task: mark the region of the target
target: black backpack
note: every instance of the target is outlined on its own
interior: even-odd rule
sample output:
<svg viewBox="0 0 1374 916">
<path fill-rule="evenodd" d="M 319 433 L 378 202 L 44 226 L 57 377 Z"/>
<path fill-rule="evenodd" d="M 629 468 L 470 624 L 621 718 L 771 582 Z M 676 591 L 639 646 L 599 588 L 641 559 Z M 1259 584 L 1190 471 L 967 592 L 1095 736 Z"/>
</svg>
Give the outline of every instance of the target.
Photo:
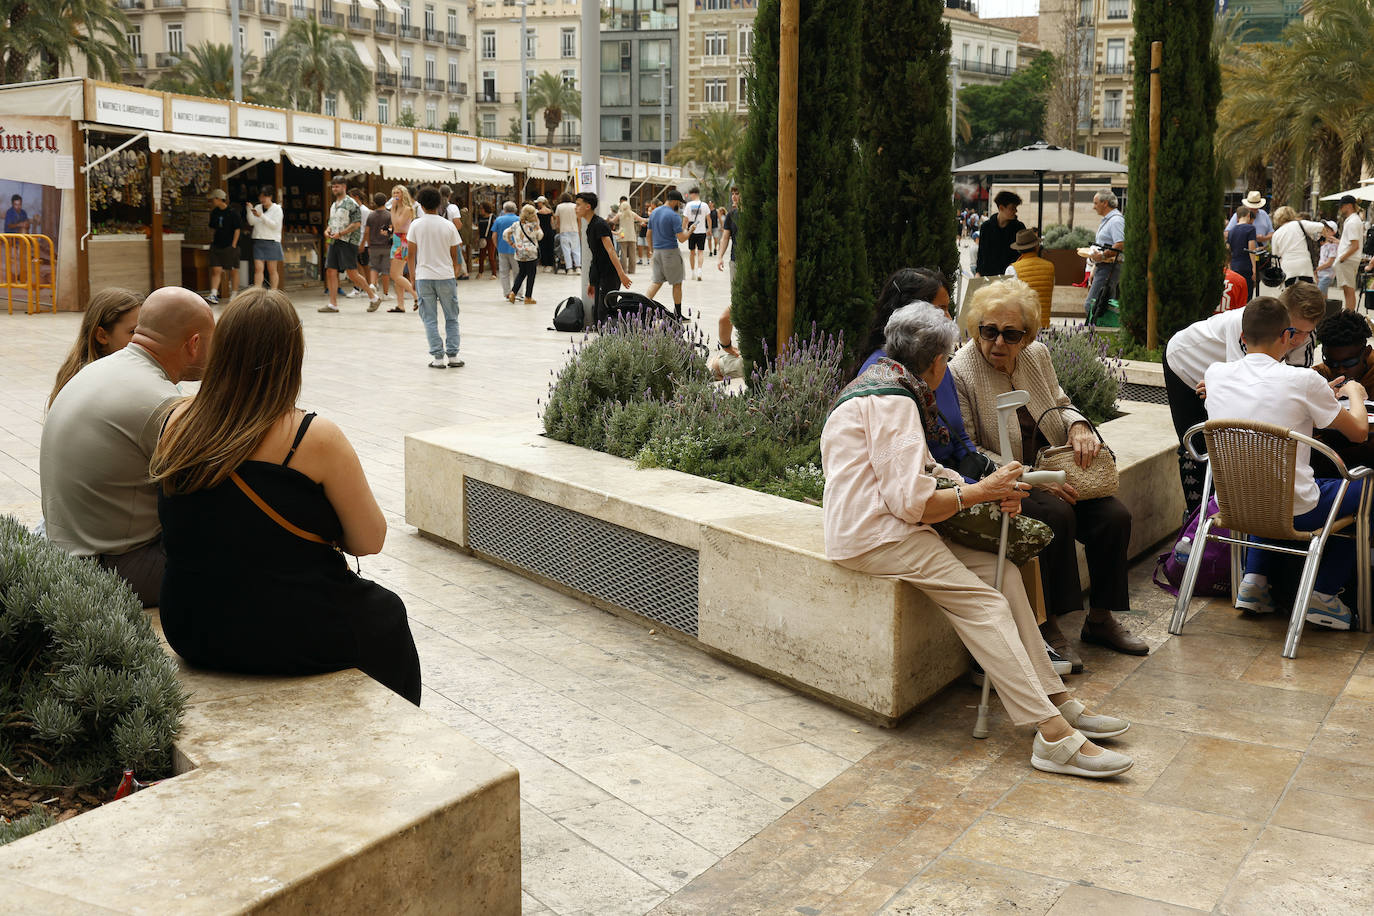
<svg viewBox="0 0 1374 916">
<path fill-rule="evenodd" d="M 676 323 L 680 320 L 673 311 L 662 304 L 639 293 L 629 291 L 618 290 L 609 292 L 605 297 L 606 320 L 615 320 L 625 317 L 641 315 L 649 320 L 667 319 Z"/>
<path fill-rule="evenodd" d="M 578 295 L 566 299 L 559 303 L 555 310 L 553 318 L 553 329 L 560 332 L 577 332 L 585 329 L 584 308 L 582 299 Z"/>
</svg>

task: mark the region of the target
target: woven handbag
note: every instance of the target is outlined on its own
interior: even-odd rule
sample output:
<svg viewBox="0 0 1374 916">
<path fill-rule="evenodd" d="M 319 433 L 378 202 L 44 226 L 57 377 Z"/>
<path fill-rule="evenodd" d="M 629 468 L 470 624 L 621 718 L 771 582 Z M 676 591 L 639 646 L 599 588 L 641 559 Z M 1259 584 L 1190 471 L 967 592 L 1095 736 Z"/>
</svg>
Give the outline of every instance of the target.
<svg viewBox="0 0 1374 916">
<path fill-rule="evenodd" d="M 1034 466 L 1036 470 L 1065 471 L 1066 482 L 1076 490 L 1080 500 L 1101 498 L 1115 495 L 1119 487 L 1119 477 L 1114 453 L 1091 421 L 1083 418 L 1103 445 L 1087 469 L 1079 466 L 1074 459 L 1074 451 L 1071 445 L 1045 447 L 1038 452 Z M 1046 414 L 1054 411 L 1072 409 L 1066 406 L 1058 406 L 1047 409 L 1036 422 L 1037 431 Z"/>
</svg>

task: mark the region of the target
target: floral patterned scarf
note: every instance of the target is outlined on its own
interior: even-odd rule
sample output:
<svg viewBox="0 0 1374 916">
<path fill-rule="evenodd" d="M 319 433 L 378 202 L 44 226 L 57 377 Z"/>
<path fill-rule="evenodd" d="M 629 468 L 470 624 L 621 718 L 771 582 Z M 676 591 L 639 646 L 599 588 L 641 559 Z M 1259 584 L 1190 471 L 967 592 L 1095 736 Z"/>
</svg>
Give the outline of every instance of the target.
<svg viewBox="0 0 1374 916">
<path fill-rule="evenodd" d="M 911 398 L 916 402 L 927 443 L 949 444 L 950 440 L 950 431 L 941 421 L 934 394 L 924 381 L 911 373 L 899 363 L 887 357 L 882 357 L 842 390 L 831 407 L 831 412 L 842 403 L 853 398 L 868 396 L 903 396 Z"/>
</svg>

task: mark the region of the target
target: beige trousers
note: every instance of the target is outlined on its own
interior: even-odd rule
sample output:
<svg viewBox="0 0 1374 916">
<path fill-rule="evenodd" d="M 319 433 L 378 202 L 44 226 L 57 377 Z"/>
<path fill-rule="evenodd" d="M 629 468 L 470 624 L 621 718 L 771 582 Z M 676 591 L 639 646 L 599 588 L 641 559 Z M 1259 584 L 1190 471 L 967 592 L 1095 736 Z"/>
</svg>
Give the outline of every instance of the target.
<svg viewBox="0 0 1374 916">
<path fill-rule="evenodd" d="M 1066 691 L 1062 681 L 1052 668 L 1018 569 L 1008 562 L 1001 594 L 994 589 L 997 555 L 945 541 L 932 529 L 924 528 L 902 541 L 882 545 L 857 557 L 836 561 L 843 565 L 880 578 L 894 578 L 910 583 L 942 608 L 967 648 L 990 678 L 1012 721 L 1019 726 L 1036 724 L 1059 714 L 1047 696 Z"/>
</svg>

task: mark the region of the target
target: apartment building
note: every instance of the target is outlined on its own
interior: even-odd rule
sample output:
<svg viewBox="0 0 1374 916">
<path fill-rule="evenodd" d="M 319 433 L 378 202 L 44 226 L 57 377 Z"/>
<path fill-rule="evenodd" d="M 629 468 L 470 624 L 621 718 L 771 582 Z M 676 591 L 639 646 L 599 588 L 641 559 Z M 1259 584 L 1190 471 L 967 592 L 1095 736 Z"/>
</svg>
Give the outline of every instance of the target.
<svg viewBox="0 0 1374 916">
<path fill-rule="evenodd" d="M 684 132 L 710 111 L 725 110 L 742 116 L 747 112 L 746 95 L 746 74 L 752 58 L 753 25 L 757 10 L 757 0 L 686 0 L 680 12 L 680 42 L 683 49 L 683 77 L 678 88 L 679 104 L 684 118 L 682 126 Z"/>
<path fill-rule="evenodd" d="M 575 0 L 472 0 L 471 9 L 475 32 L 474 81 L 477 118 L 475 127 L 482 136 L 506 139 L 513 124 L 519 120 L 521 95 L 540 72 L 557 73 L 568 86 L 579 86 L 582 43 L 581 1 Z M 566 113 L 553 138 L 556 146 L 575 147 L 581 145 L 580 121 Z M 548 137 L 542 112 L 528 110 L 526 127 L 528 142 L 544 145 Z M 525 13 L 525 75 L 520 74 L 521 9 Z"/>
<path fill-rule="evenodd" d="M 1083 81 L 1079 125 L 1079 151 L 1115 162 L 1126 162 L 1129 149 L 1135 63 L 1132 57 L 1132 43 L 1134 35 L 1132 0 L 1041 0 L 1039 34 L 1045 48 L 1057 54 L 1078 57 L 1079 79 Z"/>
<path fill-rule="evenodd" d="M 604 155 L 659 163 L 679 138 L 679 96 L 673 89 L 682 78 L 679 68 L 679 0 L 603 0 L 600 41 L 600 148 Z"/>
<path fill-rule="evenodd" d="M 951 35 L 951 63 L 960 86 L 992 84 L 1002 82 L 1015 72 L 1020 62 L 1019 48 L 1022 34 L 1015 28 L 979 18 L 969 0 L 949 0 L 942 14 L 943 21 L 948 25 Z"/>
<path fill-rule="evenodd" d="M 332 92 L 324 97 L 324 113 L 383 123 L 395 123 L 410 111 L 417 127 L 441 127 L 452 117 L 464 132 L 474 128 L 472 98 L 468 81 L 472 69 L 469 11 L 464 0 L 237 0 L 240 16 L 241 47 L 262 61 L 277 45 L 291 20 L 306 19 L 339 29 L 347 36 L 373 75 L 368 97 L 362 111 L 350 111 L 345 101 Z M 124 77 L 127 83 L 146 87 L 169 69 L 188 48 L 203 43 L 231 43 L 231 0 L 116 0 L 132 22 L 126 38 L 135 57 L 133 70 Z"/>
</svg>

